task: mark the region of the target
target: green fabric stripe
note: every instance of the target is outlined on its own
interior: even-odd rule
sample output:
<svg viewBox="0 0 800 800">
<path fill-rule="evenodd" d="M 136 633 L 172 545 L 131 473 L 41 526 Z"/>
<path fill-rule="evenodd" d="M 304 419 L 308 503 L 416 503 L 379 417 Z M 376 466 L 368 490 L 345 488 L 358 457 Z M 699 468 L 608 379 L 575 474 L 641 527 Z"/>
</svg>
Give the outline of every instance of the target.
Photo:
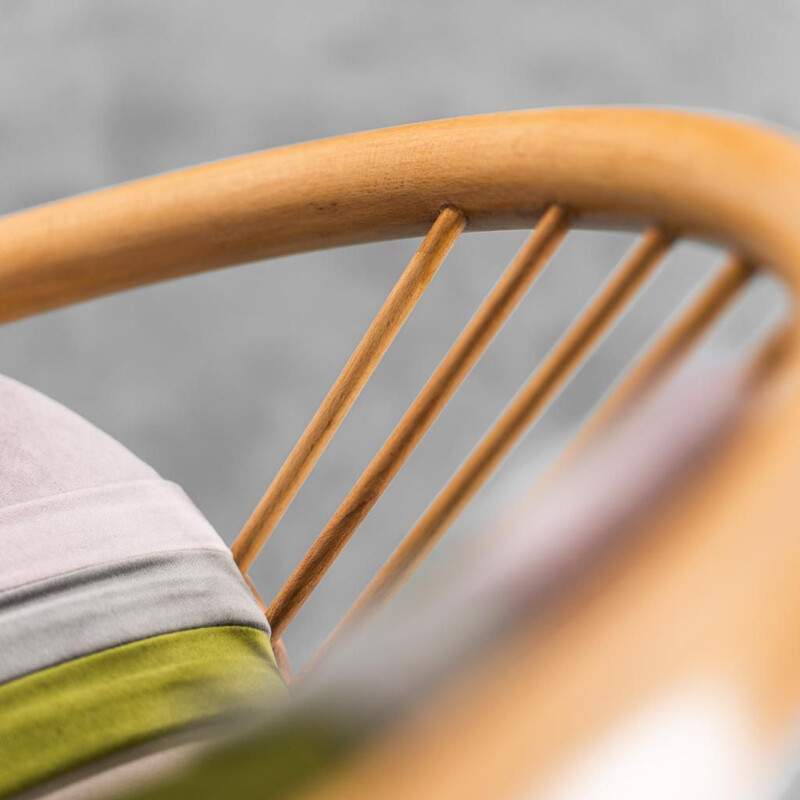
<svg viewBox="0 0 800 800">
<path fill-rule="evenodd" d="M 281 800 L 304 793 L 316 782 L 323 780 L 335 769 L 341 767 L 370 734 L 370 730 L 360 730 L 351 720 L 334 718 L 321 714 L 317 717 L 285 718 L 266 731 L 255 733 L 230 745 L 217 747 L 186 768 L 150 787 L 118 796 L 127 800 L 242 800 Z"/>
<path fill-rule="evenodd" d="M 170 633 L 107 650 L 35 673 L 0 686 L 0 796 L 9 795 L 113 752 L 151 739 L 180 727 L 251 705 L 255 696 L 284 689 L 276 666 L 267 634 L 248 627 L 228 626 Z"/>
</svg>

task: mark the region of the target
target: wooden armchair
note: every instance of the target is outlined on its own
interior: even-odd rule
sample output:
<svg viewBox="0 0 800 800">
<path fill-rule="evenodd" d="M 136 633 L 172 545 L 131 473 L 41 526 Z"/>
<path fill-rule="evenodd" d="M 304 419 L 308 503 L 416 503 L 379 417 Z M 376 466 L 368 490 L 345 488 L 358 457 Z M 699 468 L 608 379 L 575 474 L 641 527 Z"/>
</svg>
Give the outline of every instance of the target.
<svg viewBox="0 0 800 800">
<path fill-rule="evenodd" d="M 639 109 L 578 108 L 490 115 L 420 124 L 293 146 L 172 173 L 0 218 L 0 318 L 8 321 L 126 288 L 292 252 L 419 235 L 424 240 L 231 549 L 244 576 L 461 232 L 533 227 L 531 235 L 278 594 L 266 607 L 276 650 L 282 634 L 526 292 L 570 228 L 619 227 L 642 232 L 637 245 L 462 464 L 366 589 L 340 628 L 374 611 L 406 580 L 630 301 L 677 239 L 712 241 L 728 255 L 702 296 L 623 380 L 600 419 L 607 420 L 678 364 L 757 270 L 774 270 L 793 295 L 800 282 L 800 148 L 795 141 L 756 126 L 704 115 Z M 639 704 L 695 679 L 734 686 L 746 721 L 748 753 L 765 760 L 788 739 L 800 711 L 800 640 L 794 635 L 800 604 L 800 551 L 793 510 L 800 456 L 800 344 L 794 320 L 773 339 L 752 370 L 753 410 L 700 476 L 651 519 L 652 534 L 594 576 L 592 592 L 566 590 L 545 633 L 540 623 L 510 637 L 502 649 L 485 655 L 423 714 L 405 722 L 320 792 L 328 796 L 405 796 L 470 797 L 506 796 L 543 786 L 571 763 L 593 737 Z"/>
</svg>

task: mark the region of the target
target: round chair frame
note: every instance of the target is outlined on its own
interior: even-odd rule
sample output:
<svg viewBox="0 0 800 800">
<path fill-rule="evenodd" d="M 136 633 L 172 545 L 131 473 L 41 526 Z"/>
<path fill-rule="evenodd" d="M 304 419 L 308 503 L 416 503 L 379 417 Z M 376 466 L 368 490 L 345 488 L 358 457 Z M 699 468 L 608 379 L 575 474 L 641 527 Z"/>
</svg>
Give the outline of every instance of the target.
<svg viewBox="0 0 800 800">
<path fill-rule="evenodd" d="M 537 228 L 445 358 L 386 444 L 267 611 L 277 639 L 572 226 L 644 230 L 638 245 L 424 515 L 353 611 L 354 617 L 379 603 L 407 577 L 641 285 L 676 239 L 686 237 L 714 242 L 730 252 L 730 260 L 699 302 L 636 368 L 623 394 L 630 396 L 680 358 L 758 269 L 775 270 L 794 295 L 800 284 L 800 148 L 794 140 L 758 126 L 704 115 L 645 109 L 577 108 L 489 115 L 406 126 L 281 148 L 142 180 L 0 218 L 0 320 L 9 321 L 128 288 L 207 270 L 286 254 L 425 234 L 424 241 L 234 546 L 234 556 L 245 573 L 461 231 Z M 759 747 L 785 734 L 800 708 L 800 649 L 782 633 L 800 610 L 800 549 L 787 534 L 793 513 L 792 473 L 800 463 L 800 344 L 795 316 L 758 368 L 759 407 L 692 489 L 651 520 L 656 534 L 603 576 L 600 602 L 570 598 L 570 616 L 542 637 L 540 625 L 484 660 L 447 698 L 438 699 L 435 725 L 411 721 L 347 773 L 347 796 L 368 795 L 379 781 L 399 796 L 438 786 L 437 797 L 485 797 L 490 790 L 547 781 L 600 725 L 629 709 L 632 699 L 659 692 L 692 674 L 724 676 L 747 694 Z M 686 629 L 650 647 L 649 633 L 679 622 Z M 433 755 L 437 766 L 419 772 L 407 767 Z M 736 619 L 719 621 L 723 607 Z M 346 784 L 323 790 L 334 797 Z"/>
</svg>

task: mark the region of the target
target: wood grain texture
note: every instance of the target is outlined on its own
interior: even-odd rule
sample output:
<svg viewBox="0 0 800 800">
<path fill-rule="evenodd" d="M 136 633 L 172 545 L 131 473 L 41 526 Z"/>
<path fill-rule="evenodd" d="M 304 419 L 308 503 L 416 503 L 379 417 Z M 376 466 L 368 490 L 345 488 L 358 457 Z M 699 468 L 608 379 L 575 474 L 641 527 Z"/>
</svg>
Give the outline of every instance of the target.
<svg viewBox="0 0 800 800">
<path fill-rule="evenodd" d="M 320 457 L 366 383 L 439 268 L 467 222 L 462 212 L 447 206 L 441 212 L 336 380 L 314 416 L 270 485 L 232 546 L 233 558 L 245 573 Z"/>
<path fill-rule="evenodd" d="M 800 644 L 792 633 L 800 607 L 800 547 L 796 533 L 797 464 L 800 459 L 800 361 L 796 328 L 769 372 L 757 375 L 749 410 L 735 435 L 721 445 L 709 463 L 676 493 L 671 493 L 641 524 L 647 528 L 636 546 L 621 549 L 579 587 L 573 586 L 540 617 L 512 632 L 503 644 L 480 654 L 428 703 L 390 729 L 341 772 L 303 796 L 320 800 L 430 796 L 447 800 L 543 796 L 554 780 L 576 774 L 608 742 L 630 741 L 631 726 L 661 709 L 694 710 L 683 703 L 700 690 L 698 712 L 708 709 L 704 698 L 721 699 L 721 723 L 737 727 L 735 757 L 724 760 L 731 750 L 720 750 L 721 766 L 744 779 L 750 764 L 773 770 L 795 742 L 800 705 Z M 679 714 L 662 727 L 641 726 L 654 734 L 681 733 Z M 672 734 L 657 738 L 661 755 L 670 765 Z M 635 759 L 641 751 L 634 747 L 613 753 Z M 715 717 L 699 716 L 712 725 L 700 729 L 712 734 Z M 694 732 L 697 717 L 689 716 L 688 731 Z M 767 772 L 768 786 L 776 774 Z"/>
<path fill-rule="evenodd" d="M 741 255 L 741 260 L 778 271 L 795 293 L 800 286 L 800 151 L 796 141 L 754 125 L 696 114 L 640 109 L 576 108 L 491 115 L 406 126 L 273 150 L 152 178 L 0 218 L 0 321 L 12 320 L 126 288 L 282 254 L 424 234 L 448 203 L 467 216 L 471 230 L 531 227 L 553 203 L 572 209 L 577 225 L 640 229 L 653 223 L 679 236 L 710 239 Z M 627 550 L 609 574 L 599 574 L 589 598 L 566 591 L 554 608 L 557 626 L 524 630 L 491 653 L 475 653 L 474 672 L 431 703 L 429 724 L 399 728 L 319 791 L 339 797 L 407 796 L 472 797 L 530 795 L 579 756 L 586 742 L 633 707 L 698 679 L 733 686 L 746 698 L 754 749 L 796 729 L 800 699 L 800 651 L 794 631 L 800 607 L 800 551 L 795 529 L 800 430 L 800 328 L 795 317 L 775 365 L 760 377 L 759 406 L 705 474 L 648 523 L 648 535 L 639 548 Z M 371 583 L 378 596 L 394 587 L 448 525 L 564 380 L 570 368 L 609 322 L 607 313 L 588 326 L 585 316 L 519 396 L 414 529 L 417 533 L 391 571 Z M 707 299 L 639 365 L 643 375 L 688 347 L 744 277 L 733 270 L 713 285 Z"/>
<path fill-rule="evenodd" d="M 431 377 L 287 581 L 268 609 L 268 616 L 274 635 L 280 636 L 318 584 L 342 549 L 385 490 L 527 291 L 567 232 L 569 224 L 568 214 L 562 207 L 554 206 L 545 213 L 536 229 L 457 339 Z"/>
<path fill-rule="evenodd" d="M 701 292 L 666 330 L 658 334 L 655 342 L 627 371 L 583 428 L 570 443 L 560 463 L 565 463 L 599 432 L 622 414 L 646 391 L 650 390 L 672 372 L 744 288 L 755 272 L 753 265 L 739 255 L 732 255 Z"/>
<path fill-rule="evenodd" d="M 462 209 L 474 230 L 531 227 L 549 204 L 559 203 L 576 211 L 582 224 L 640 227 L 656 220 L 679 234 L 710 238 L 741 251 L 755 262 L 780 270 L 791 284 L 800 284 L 800 246 L 792 229 L 800 215 L 800 153 L 793 140 L 754 125 L 696 114 L 643 109 L 571 108 L 478 116 L 400 127 L 271 150 L 135 182 L 0 218 L 0 320 L 9 320 L 119 290 L 209 269 L 290 253 L 377 240 L 424 235 L 444 204 Z"/>
<path fill-rule="evenodd" d="M 447 530 L 456 517 L 486 481 L 591 349 L 600 339 L 667 252 L 671 244 L 671 237 L 658 228 L 649 228 L 633 251 L 554 348 L 542 364 L 439 494 L 372 580 L 334 632 L 334 637 L 369 613 L 373 612 L 399 589 Z"/>
</svg>

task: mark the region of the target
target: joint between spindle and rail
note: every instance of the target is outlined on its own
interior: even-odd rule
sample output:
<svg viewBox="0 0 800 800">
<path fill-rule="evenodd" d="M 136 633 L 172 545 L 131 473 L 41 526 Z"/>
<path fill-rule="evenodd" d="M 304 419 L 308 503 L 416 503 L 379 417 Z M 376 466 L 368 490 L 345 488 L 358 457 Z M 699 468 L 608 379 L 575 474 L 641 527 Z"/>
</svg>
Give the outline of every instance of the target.
<svg viewBox="0 0 800 800">
<path fill-rule="evenodd" d="M 480 441 L 459 469 L 437 496 L 357 600 L 328 641 L 339 635 L 347 627 L 370 612 L 396 592 L 451 525 L 456 516 L 477 492 L 574 371 L 600 339 L 667 253 L 675 237 L 656 225 L 645 231 L 632 252 L 592 300 L 576 322 L 561 339 L 497 421 Z"/>
<path fill-rule="evenodd" d="M 529 289 L 568 231 L 571 215 L 561 205 L 547 207 L 534 231 L 457 338 L 418 395 L 285 584 L 269 608 L 268 618 L 279 635 L 294 617 L 405 462 Z"/>
<path fill-rule="evenodd" d="M 426 236 L 379 311 L 312 419 L 235 541 L 231 551 L 241 571 L 246 572 L 296 495 L 390 345 L 436 273 L 466 224 L 466 217 L 457 209 L 449 205 L 437 217 Z"/>
</svg>

